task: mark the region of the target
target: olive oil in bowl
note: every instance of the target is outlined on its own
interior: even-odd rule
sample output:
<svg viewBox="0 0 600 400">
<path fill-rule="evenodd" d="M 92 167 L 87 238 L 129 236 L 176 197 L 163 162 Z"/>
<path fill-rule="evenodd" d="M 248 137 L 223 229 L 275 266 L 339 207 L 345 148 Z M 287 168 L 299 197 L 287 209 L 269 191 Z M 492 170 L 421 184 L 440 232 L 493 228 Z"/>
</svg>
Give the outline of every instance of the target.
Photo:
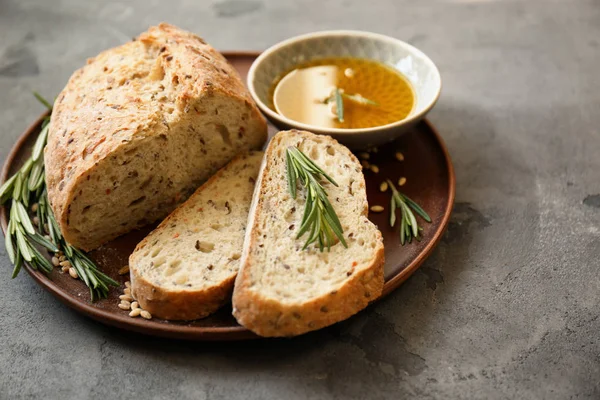
<svg viewBox="0 0 600 400">
<path fill-rule="evenodd" d="M 271 107 L 282 116 L 306 124 L 326 128 L 356 129 L 382 126 L 402 120 L 410 114 L 415 104 L 415 97 L 413 89 L 405 77 L 395 69 L 377 61 L 346 57 L 336 57 L 319 59 L 300 64 L 275 81 L 271 89 Z"/>
</svg>

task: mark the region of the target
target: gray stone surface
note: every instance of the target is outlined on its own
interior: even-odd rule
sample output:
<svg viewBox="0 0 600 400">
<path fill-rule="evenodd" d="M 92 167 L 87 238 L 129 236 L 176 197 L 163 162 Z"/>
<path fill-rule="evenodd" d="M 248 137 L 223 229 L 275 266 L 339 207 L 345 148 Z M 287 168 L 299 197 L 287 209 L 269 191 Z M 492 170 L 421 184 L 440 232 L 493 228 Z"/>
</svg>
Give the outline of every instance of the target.
<svg viewBox="0 0 600 400">
<path fill-rule="evenodd" d="M 73 70 L 102 49 L 119 44 L 163 19 L 201 34 L 219 49 L 260 50 L 282 39 L 305 32 L 331 28 L 351 28 L 376 31 L 407 40 L 426 51 L 440 67 L 444 82 L 443 94 L 431 117 L 447 141 L 457 171 L 457 202 L 451 225 L 442 243 L 423 267 L 390 297 L 347 322 L 320 332 L 295 339 L 216 344 L 176 342 L 132 335 L 97 324 L 64 307 L 24 274 L 11 281 L 4 246 L 0 245 L 0 398 L 96 399 L 129 398 L 168 399 L 268 399 L 529 398 L 549 399 L 600 398 L 600 225 L 600 3 L 595 0 L 517 0 L 359 1 L 335 0 L 107 1 L 0 0 L 0 160 L 4 160 L 15 139 L 42 109 L 29 93 L 34 89 L 50 97 L 58 93 Z"/>
</svg>

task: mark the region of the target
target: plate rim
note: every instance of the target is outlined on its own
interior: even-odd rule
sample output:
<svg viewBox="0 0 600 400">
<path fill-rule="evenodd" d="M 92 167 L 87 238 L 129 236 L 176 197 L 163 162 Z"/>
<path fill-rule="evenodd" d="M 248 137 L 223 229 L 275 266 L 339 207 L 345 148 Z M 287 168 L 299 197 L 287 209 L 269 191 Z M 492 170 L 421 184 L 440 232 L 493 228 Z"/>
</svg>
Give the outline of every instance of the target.
<svg viewBox="0 0 600 400">
<path fill-rule="evenodd" d="M 149 328 L 143 321 L 123 315 L 123 316 L 95 307 L 91 304 L 80 302 L 65 292 L 53 281 L 47 278 L 42 272 L 34 270 L 29 264 L 25 263 L 24 268 L 27 272 L 37 283 L 67 306 L 99 322 L 119 328 L 144 334 L 178 339 L 228 341 L 254 339 L 259 337 L 243 326 L 227 327 L 189 327 L 185 325 L 158 324 Z M 383 298 L 399 287 L 408 277 L 414 273 L 429 256 L 440 241 L 448 226 L 455 199 L 456 184 L 453 164 L 446 145 L 436 128 L 427 118 L 422 121 L 433 134 L 443 154 L 448 174 L 448 182 L 449 188 L 447 205 L 440 223 L 441 226 L 427 245 L 407 267 L 384 284 L 382 295 L 375 302 Z M 39 118 L 29 125 L 19 137 L 8 154 L 0 172 L 0 185 L 6 181 L 10 169 L 17 155 L 31 135 L 35 132 L 49 112 L 45 111 Z M 221 53 L 227 58 L 257 57 L 262 53 L 257 51 L 226 51 Z M 8 222 L 7 215 L 7 207 L 3 205 L 0 209 L 0 225 L 5 235 Z"/>
</svg>

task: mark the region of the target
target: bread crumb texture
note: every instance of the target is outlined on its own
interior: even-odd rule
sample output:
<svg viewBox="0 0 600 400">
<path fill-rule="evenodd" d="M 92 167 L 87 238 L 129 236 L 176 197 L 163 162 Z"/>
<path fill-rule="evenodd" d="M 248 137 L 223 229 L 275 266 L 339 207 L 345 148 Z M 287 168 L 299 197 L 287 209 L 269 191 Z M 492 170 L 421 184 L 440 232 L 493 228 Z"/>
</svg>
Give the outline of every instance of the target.
<svg viewBox="0 0 600 400">
<path fill-rule="evenodd" d="M 64 90 L 59 95 L 54 106 L 45 156 L 46 176 L 50 203 L 66 239 L 75 246 L 88 250 L 131 230 L 163 218 L 190 195 L 197 187 L 240 152 L 261 147 L 266 139 L 266 122 L 254 104 L 237 73 L 224 57 L 196 35 L 166 24 L 151 28 L 133 41 L 101 53 L 73 74 Z"/>
</svg>

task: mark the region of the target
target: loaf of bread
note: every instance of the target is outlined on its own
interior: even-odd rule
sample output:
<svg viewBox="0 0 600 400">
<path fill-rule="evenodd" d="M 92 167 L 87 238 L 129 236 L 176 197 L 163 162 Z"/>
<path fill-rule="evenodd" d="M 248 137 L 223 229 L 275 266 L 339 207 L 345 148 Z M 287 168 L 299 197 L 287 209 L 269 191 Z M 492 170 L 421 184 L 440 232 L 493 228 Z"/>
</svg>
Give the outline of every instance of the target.
<svg viewBox="0 0 600 400">
<path fill-rule="evenodd" d="M 46 178 L 50 203 L 66 240 L 79 248 L 90 250 L 124 233 L 163 218 L 212 175 L 240 152 L 260 148 L 265 142 L 267 133 L 266 122 L 255 105 L 234 68 L 215 50 L 196 35 L 166 24 L 159 24 L 128 43 L 101 53 L 74 74 L 55 102 L 45 154 Z"/>
<path fill-rule="evenodd" d="M 245 239 L 240 267 L 233 294 L 233 314 L 239 323 L 261 336 L 291 336 L 318 329 L 345 319 L 359 311 L 381 295 L 383 284 L 384 247 L 381 233 L 369 219 L 364 177 L 358 160 L 348 149 L 330 137 L 317 135 L 301 131 L 285 131 L 277 134 L 268 145 L 256 186 Z M 286 149 L 291 146 L 297 147 L 338 183 L 338 188 L 331 184 L 324 186 L 333 207 L 339 218 L 348 249 L 339 242 L 323 252 L 314 244 L 303 250 L 307 235 L 297 238 L 305 203 L 305 190 L 299 185 L 296 199 L 292 199 L 288 191 L 286 169 Z"/>
<path fill-rule="evenodd" d="M 235 277 L 238 270 L 248 215 L 255 183 L 263 155 L 262 151 L 237 157 L 204 184 L 184 203 L 174 211 L 136 247 L 129 260 L 132 293 L 143 309 L 160 318 L 171 320 L 191 320 L 205 317 L 230 300 Z"/>
</svg>

